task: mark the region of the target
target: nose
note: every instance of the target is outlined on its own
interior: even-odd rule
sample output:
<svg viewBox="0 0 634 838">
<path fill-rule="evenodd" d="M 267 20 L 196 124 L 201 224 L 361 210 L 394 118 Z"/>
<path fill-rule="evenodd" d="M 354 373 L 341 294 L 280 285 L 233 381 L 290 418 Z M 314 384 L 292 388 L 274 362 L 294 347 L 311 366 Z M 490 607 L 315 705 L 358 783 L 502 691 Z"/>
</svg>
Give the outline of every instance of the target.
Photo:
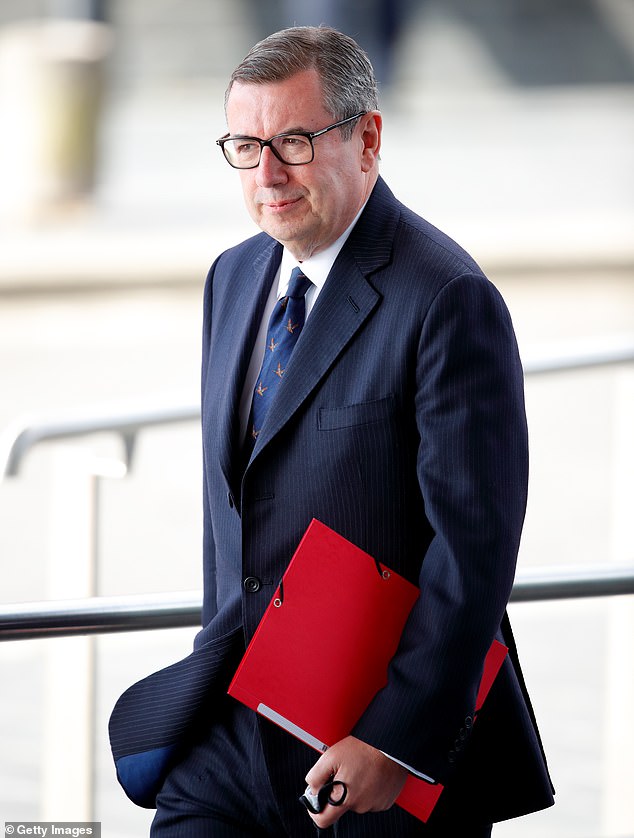
<svg viewBox="0 0 634 838">
<path fill-rule="evenodd" d="M 263 147 L 259 165 L 256 171 L 256 182 L 258 186 L 265 187 L 269 187 L 287 182 L 288 178 L 287 168 L 273 153 L 269 147 Z"/>
</svg>

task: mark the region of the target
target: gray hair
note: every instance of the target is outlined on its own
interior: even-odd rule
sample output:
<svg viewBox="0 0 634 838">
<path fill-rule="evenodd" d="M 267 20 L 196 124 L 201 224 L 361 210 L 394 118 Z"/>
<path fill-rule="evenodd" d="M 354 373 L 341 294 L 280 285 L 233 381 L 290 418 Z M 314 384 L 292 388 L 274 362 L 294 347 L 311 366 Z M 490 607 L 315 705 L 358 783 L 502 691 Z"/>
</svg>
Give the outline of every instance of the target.
<svg viewBox="0 0 634 838">
<path fill-rule="evenodd" d="M 261 84 L 283 81 L 302 71 L 314 69 L 318 72 L 322 85 L 324 106 L 337 122 L 363 111 L 372 111 L 378 109 L 378 90 L 373 68 L 365 51 L 350 37 L 330 27 L 320 26 L 316 27 L 295 27 L 282 30 L 269 36 L 255 45 L 232 74 L 225 95 L 225 110 L 234 83 Z M 343 138 L 350 138 L 356 123 L 342 127 Z"/>
</svg>

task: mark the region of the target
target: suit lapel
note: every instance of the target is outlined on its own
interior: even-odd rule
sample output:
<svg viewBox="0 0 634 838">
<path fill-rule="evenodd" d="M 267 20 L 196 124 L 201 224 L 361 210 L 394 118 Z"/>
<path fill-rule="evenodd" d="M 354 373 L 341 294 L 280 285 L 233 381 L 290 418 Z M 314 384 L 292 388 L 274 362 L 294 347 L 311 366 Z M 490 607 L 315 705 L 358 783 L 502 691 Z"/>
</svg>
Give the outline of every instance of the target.
<svg viewBox="0 0 634 838">
<path fill-rule="evenodd" d="M 252 461 L 289 420 L 318 384 L 359 329 L 380 303 L 381 297 L 368 280 L 368 276 L 386 264 L 391 256 L 392 244 L 398 213 L 395 200 L 380 178 L 366 209 L 338 257 L 294 350 L 292 360 L 272 404 L 252 455 Z"/>
<path fill-rule="evenodd" d="M 255 340 L 263 314 L 267 298 L 281 259 L 281 246 L 271 239 L 254 260 L 252 272 L 238 272 L 234 281 L 241 283 L 232 289 L 231 309 L 240 313 L 243 327 L 237 328 L 232 317 L 226 320 L 231 333 L 226 335 L 221 345 L 227 348 L 222 376 L 226 386 L 220 411 L 219 438 L 219 454 L 220 464 L 229 486 L 234 489 L 240 479 L 241 448 L 239 407 L 245 379 Z"/>
</svg>

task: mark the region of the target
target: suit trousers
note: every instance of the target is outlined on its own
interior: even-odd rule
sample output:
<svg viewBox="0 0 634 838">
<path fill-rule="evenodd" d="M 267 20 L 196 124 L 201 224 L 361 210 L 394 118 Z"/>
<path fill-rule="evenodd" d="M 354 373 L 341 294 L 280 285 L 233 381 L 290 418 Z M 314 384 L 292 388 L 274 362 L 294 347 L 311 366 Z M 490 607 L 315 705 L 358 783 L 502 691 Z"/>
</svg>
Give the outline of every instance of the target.
<svg viewBox="0 0 634 838">
<path fill-rule="evenodd" d="M 220 711 L 206 727 L 202 725 L 199 735 L 188 752 L 170 773 L 157 799 L 157 812 L 151 827 L 151 838 L 297 838 L 315 838 L 319 833 L 298 799 L 296 815 L 292 822 L 283 821 L 272 790 L 262 748 L 256 714 L 227 696 Z M 451 824 L 425 825 L 395 805 L 387 812 L 361 815 L 346 813 L 331 831 L 324 834 L 333 838 L 440 838 L 489 838 L 491 826 L 478 827 L 451 819 Z M 290 795 L 299 798 L 305 787 L 304 777 L 297 777 L 297 788 L 288 790 Z"/>
</svg>

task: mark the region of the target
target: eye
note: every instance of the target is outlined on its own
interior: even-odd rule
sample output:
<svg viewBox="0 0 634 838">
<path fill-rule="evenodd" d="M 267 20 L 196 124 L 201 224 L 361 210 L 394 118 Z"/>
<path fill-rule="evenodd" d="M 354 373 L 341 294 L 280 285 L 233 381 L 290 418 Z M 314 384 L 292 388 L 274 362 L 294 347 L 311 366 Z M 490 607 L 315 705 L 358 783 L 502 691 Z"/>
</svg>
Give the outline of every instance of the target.
<svg viewBox="0 0 634 838">
<path fill-rule="evenodd" d="M 304 146 L 309 145 L 308 141 L 305 137 L 293 135 L 285 136 L 281 138 L 282 145 L 286 147 L 300 147 Z"/>
<path fill-rule="evenodd" d="M 257 144 L 253 142 L 248 140 L 242 141 L 234 141 L 234 150 L 237 154 L 242 155 L 251 154 L 257 146 Z"/>
</svg>

